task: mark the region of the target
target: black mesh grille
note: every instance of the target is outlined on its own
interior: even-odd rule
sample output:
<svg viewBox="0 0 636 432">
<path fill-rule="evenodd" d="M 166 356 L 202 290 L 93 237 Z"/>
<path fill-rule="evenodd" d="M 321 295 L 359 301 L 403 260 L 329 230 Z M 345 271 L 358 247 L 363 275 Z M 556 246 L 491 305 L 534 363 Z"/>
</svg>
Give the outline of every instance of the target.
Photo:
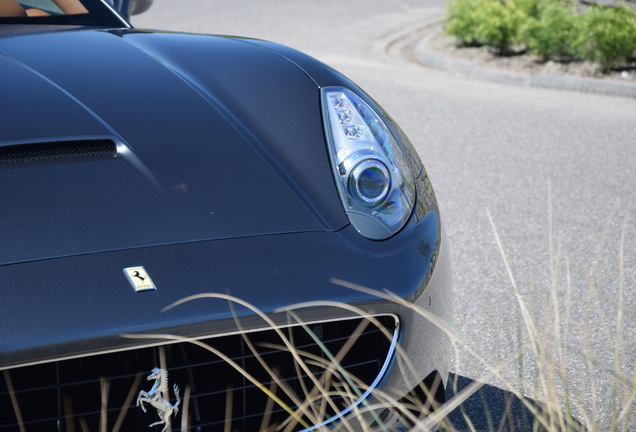
<svg viewBox="0 0 636 432">
<path fill-rule="evenodd" d="M 227 362 L 203 348 L 190 343 L 179 343 L 160 347 L 144 348 L 123 352 L 99 355 L 7 370 L 0 382 L 0 431 L 18 431 L 14 402 L 18 405 L 25 431 L 45 431 L 100 430 L 100 415 L 105 416 L 108 430 L 112 430 L 120 419 L 120 431 L 153 431 L 147 426 L 158 420 L 157 410 L 147 404 L 147 414 L 134 405 L 140 390 L 149 391 L 153 383 L 146 380 L 151 368 L 160 366 L 160 356 L 164 356 L 169 373 L 170 403 L 176 403 L 172 385 L 179 385 L 181 399 L 178 416 L 172 419 L 172 431 L 181 430 L 182 417 L 187 408 L 188 430 L 203 431 L 223 430 L 227 421 L 231 421 L 231 430 L 246 431 L 262 430 L 263 420 L 270 426 L 279 424 L 290 416 Z M 310 390 L 315 386 L 286 349 L 281 349 L 281 339 L 271 330 L 249 333 L 247 337 L 263 360 L 276 374 L 287 390 L 283 391 L 261 364 L 241 335 L 223 336 L 202 341 L 230 358 L 294 410 L 296 405 L 288 393 L 298 394 L 297 401 L 309 400 L 303 387 Z M 309 325 L 310 330 L 334 356 L 343 350 L 341 364 L 352 379 L 369 385 L 379 376 L 390 351 L 391 342 L 379 329 L 365 320 L 358 319 Z M 290 339 L 316 379 L 332 377 L 320 362 L 328 363 L 328 356 L 303 327 L 295 327 L 282 330 Z M 351 399 L 332 397 L 336 409 L 327 407 L 323 418 L 328 418 L 351 404 Z M 393 317 L 378 317 L 384 327 L 393 335 L 395 322 Z M 342 381 L 332 378 L 325 387 L 331 390 L 342 389 Z M 303 418 L 306 425 L 316 422 L 310 418 Z M 13 401 L 9 390 L 11 382 L 13 389 Z M 344 354 L 348 341 L 353 344 Z M 107 401 L 106 408 L 102 409 L 102 400 Z M 186 392 L 190 393 L 188 400 L 183 399 Z M 321 406 L 318 398 L 313 407 Z"/>
<path fill-rule="evenodd" d="M 117 153 L 115 142 L 105 139 L 101 140 L 71 141 L 65 141 L 25 144 L 5 146 L 0 147 L 0 164 L 23 162 L 41 161 L 68 158 L 103 157 L 115 157 Z"/>
</svg>

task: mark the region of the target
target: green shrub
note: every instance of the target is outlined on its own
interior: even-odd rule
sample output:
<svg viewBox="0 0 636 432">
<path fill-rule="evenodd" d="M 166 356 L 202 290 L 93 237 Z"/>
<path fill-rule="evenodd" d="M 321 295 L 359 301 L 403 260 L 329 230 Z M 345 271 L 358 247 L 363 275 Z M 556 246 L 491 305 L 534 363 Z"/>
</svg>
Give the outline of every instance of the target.
<svg viewBox="0 0 636 432">
<path fill-rule="evenodd" d="M 577 52 L 584 58 L 599 62 L 603 71 L 607 71 L 624 61 L 630 61 L 636 54 L 636 12 L 627 6 L 622 5 L 617 7 L 609 7 L 595 6 L 591 7 L 577 19 L 577 34 L 573 45 Z"/>
<path fill-rule="evenodd" d="M 573 5 L 568 2 L 556 0 L 545 0 L 539 9 L 537 17 L 529 17 L 525 23 L 520 27 L 520 39 L 528 48 L 531 53 L 541 56 L 544 61 L 554 57 L 561 58 L 574 56 L 574 52 L 572 48 L 572 42 L 576 35 L 575 28 L 576 17 Z"/>
<path fill-rule="evenodd" d="M 536 18 L 539 14 L 542 0 L 451 0 L 447 5 L 446 32 L 456 37 L 460 45 L 468 46 L 485 45 L 496 48 L 499 54 L 505 53 L 512 45 L 519 42 L 519 30 L 524 20 Z"/>
<path fill-rule="evenodd" d="M 479 8 L 474 11 L 479 24 L 476 29 L 477 36 L 477 40 L 486 45 L 496 48 L 500 54 L 504 53 L 509 49 L 511 45 L 517 42 L 518 29 L 524 18 L 523 11 L 515 6 L 513 2 L 509 1 L 500 1 L 486 0 L 481 3 Z"/>
<path fill-rule="evenodd" d="M 567 0 L 452 0 L 447 4 L 446 31 L 457 38 L 459 43 L 466 46 L 485 45 L 495 48 L 498 54 L 503 54 L 515 44 L 522 43 L 533 53 L 539 55 L 545 60 L 552 58 L 583 58 L 598 62 L 604 72 L 621 63 L 628 62 L 636 55 L 636 11 L 623 5 L 617 7 L 591 6 L 581 15 L 577 14 L 574 5 Z"/>
<path fill-rule="evenodd" d="M 519 10 L 523 15 L 524 19 L 533 18 L 537 18 L 541 11 L 541 9 L 545 2 L 545 0 L 514 0 L 512 3 L 513 6 L 519 9 Z"/>
<path fill-rule="evenodd" d="M 453 0 L 446 4 L 447 12 L 445 30 L 448 34 L 454 35 L 460 45 L 467 46 L 474 46 L 479 45 L 477 38 L 477 28 L 479 24 L 474 12 L 484 0 Z"/>
<path fill-rule="evenodd" d="M 486 45 L 496 48 L 500 54 L 509 49 L 511 45 L 518 41 L 518 30 L 521 23 L 526 17 L 526 11 L 532 11 L 537 0 L 452 0 L 448 5 L 448 11 L 446 27 L 446 31 L 457 38 L 462 45 Z"/>
</svg>

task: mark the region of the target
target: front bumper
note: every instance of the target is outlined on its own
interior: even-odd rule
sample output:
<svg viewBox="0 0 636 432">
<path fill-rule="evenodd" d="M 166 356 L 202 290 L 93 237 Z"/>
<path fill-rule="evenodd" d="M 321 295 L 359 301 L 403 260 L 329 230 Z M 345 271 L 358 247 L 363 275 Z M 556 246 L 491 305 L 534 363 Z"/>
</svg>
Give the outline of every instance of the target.
<svg viewBox="0 0 636 432">
<path fill-rule="evenodd" d="M 373 316 L 393 316 L 399 323 L 399 346 L 405 357 L 397 356 L 383 371 L 379 388 L 387 396 L 399 399 L 432 373 L 437 372 L 446 380 L 450 355 L 450 342 L 443 328 L 451 323 L 452 315 L 452 293 L 448 250 L 436 208 L 421 206 L 404 229 L 389 240 L 378 242 L 363 239 L 351 226 L 337 232 L 312 232 L 245 238 L 192 242 L 45 260 L 0 267 L 0 276 L 10 291 L 5 297 L 5 313 L 0 316 L 4 336 L 0 344 L 0 369 L 6 370 L 4 387 L 0 387 L 1 412 L 12 412 L 11 390 L 6 378 L 28 365 L 50 365 L 65 359 L 76 361 L 108 353 L 134 353 L 140 346 L 153 347 L 167 343 L 156 333 L 195 338 L 214 338 L 271 327 L 271 323 L 287 326 L 291 315 L 285 311 L 291 304 L 300 321 L 314 323 L 348 320 L 357 314 L 350 306 Z M 134 292 L 122 269 L 143 265 L 157 287 L 156 291 Z M 272 321 L 268 324 L 249 307 L 228 301 L 228 295 L 254 306 Z M 398 302 L 365 290 L 353 289 L 335 281 L 342 281 L 397 297 Z M 171 304 L 203 293 L 215 293 L 215 298 L 201 298 L 166 309 Z M 156 358 L 136 372 L 146 372 L 162 363 Z M 64 418 L 63 400 L 58 400 L 58 416 Z M 101 380 L 98 369 L 95 373 L 98 391 Z"/>
</svg>

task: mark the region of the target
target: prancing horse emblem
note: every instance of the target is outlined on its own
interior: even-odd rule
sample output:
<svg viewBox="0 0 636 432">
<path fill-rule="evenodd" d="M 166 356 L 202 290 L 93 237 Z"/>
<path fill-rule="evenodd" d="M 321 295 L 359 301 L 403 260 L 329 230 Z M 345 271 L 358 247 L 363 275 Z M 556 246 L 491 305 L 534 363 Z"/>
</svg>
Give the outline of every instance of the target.
<svg viewBox="0 0 636 432">
<path fill-rule="evenodd" d="M 136 405 L 141 407 L 144 412 L 147 412 L 144 403 L 149 403 L 157 410 L 160 420 L 148 426 L 151 427 L 161 424 L 165 425 L 161 432 L 165 432 L 170 424 L 170 417 L 173 413 L 177 415 L 180 402 L 179 387 L 175 384 L 173 389 L 177 402 L 173 405 L 162 397 L 162 392 L 169 392 L 168 383 L 168 371 L 158 368 L 154 368 L 146 380 L 156 380 L 149 392 L 140 390 L 137 400 Z"/>
<path fill-rule="evenodd" d="M 147 291 L 152 290 L 156 290 L 156 287 L 152 281 L 148 273 L 143 266 L 139 266 L 135 267 L 131 267 L 125 268 L 123 270 L 129 282 L 135 291 L 136 292 Z"/>
</svg>

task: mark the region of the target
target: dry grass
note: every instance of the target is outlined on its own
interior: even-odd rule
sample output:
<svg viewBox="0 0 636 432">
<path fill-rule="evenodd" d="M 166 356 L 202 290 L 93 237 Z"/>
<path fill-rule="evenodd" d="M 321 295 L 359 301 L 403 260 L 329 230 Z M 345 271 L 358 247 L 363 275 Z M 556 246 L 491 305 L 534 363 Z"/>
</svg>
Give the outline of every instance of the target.
<svg viewBox="0 0 636 432">
<path fill-rule="evenodd" d="M 625 286 L 624 273 L 625 229 L 620 237 L 619 262 L 620 275 L 617 290 L 615 316 L 598 317 L 599 305 L 592 302 L 585 308 L 586 322 L 595 321 L 594 329 L 590 326 L 583 329 L 580 343 L 572 343 L 568 317 L 573 299 L 570 285 L 572 278 L 568 261 L 557 247 L 552 230 L 552 209 L 549 201 L 549 286 L 545 287 L 528 302 L 518 284 L 492 216 L 488 213 L 495 240 L 509 279 L 512 294 L 517 301 L 521 318 L 519 345 L 505 361 L 498 361 L 466 339 L 444 320 L 388 292 L 375 291 L 340 280 L 331 281 L 349 289 L 365 292 L 412 309 L 444 331 L 455 345 L 483 364 L 484 374 L 460 391 L 444 405 L 429 411 L 430 406 L 418 399 L 397 400 L 379 389 L 373 389 L 373 397 L 356 403 L 369 390 L 366 385 L 346 371 L 340 362 L 352 345 L 346 343 L 339 352 L 331 352 L 323 346 L 324 356 L 319 357 L 295 348 L 294 343 L 285 329 L 253 305 L 229 295 L 212 293 L 188 297 L 168 306 L 167 310 L 188 302 L 208 298 L 222 299 L 250 310 L 279 335 L 280 343 L 269 346 L 289 352 L 294 359 L 297 375 L 305 377 L 301 394 L 294 393 L 280 377 L 279 372 L 266 363 L 250 340 L 249 332 L 243 332 L 244 340 L 273 381 L 269 386 L 260 383 L 250 372 L 218 350 L 200 341 L 167 334 L 143 335 L 125 335 L 131 338 L 156 338 L 196 344 L 223 359 L 269 397 L 268 407 L 279 406 L 288 413 L 288 420 L 280 424 L 270 424 L 265 417 L 260 430 L 277 431 L 290 431 L 322 424 L 340 407 L 334 401 L 334 395 L 353 406 L 350 413 L 336 424 L 335 430 L 395 431 L 407 429 L 402 425 L 407 424 L 414 430 L 428 430 L 438 425 L 440 429 L 449 432 L 458 432 L 457 425 L 450 422 L 449 413 L 461 411 L 465 425 L 460 430 L 477 431 L 473 419 L 477 416 L 485 416 L 490 431 L 569 431 L 627 432 L 636 430 L 636 417 L 634 406 L 636 395 L 636 371 L 624 367 L 634 360 L 626 358 L 625 342 L 632 342 L 630 337 L 623 334 Z M 494 381 L 504 384 L 500 387 L 506 392 L 505 409 L 500 418 L 494 418 L 484 398 L 481 412 L 468 411 L 462 406 L 469 398 L 478 396 L 483 384 Z M 298 310 L 315 306 L 339 308 L 365 318 L 356 333 L 363 331 L 365 326 L 381 326 L 377 320 L 354 306 L 333 302 L 311 302 L 282 308 L 276 312 L 285 312 L 320 345 L 321 341 L 299 317 Z M 593 331 L 601 331 L 613 352 L 613 364 L 602 364 L 590 342 Z M 519 386 L 518 381 L 510 380 L 508 371 L 513 367 L 534 369 L 534 381 Z M 397 352 L 401 373 L 417 376 L 410 361 L 398 345 Z M 574 357 L 583 364 L 578 377 L 583 385 L 571 386 L 572 372 L 570 362 Z M 181 428 L 187 428 L 189 389 L 185 391 L 181 415 Z M 527 418 L 515 420 L 512 408 L 515 401 L 522 406 Z M 610 387 L 598 392 L 598 374 L 610 379 Z M 102 382 L 103 410 L 108 401 L 108 382 Z M 322 425 L 315 430 L 334 430 L 332 426 Z M 6 382 L 11 390 L 10 374 L 4 371 Z M 14 400 L 14 409 L 18 418 L 20 414 L 18 403 Z M 231 412 L 231 394 L 230 390 L 226 409 Z M 138 389 L 139 376 L 136 385 L 131 391 L 130 400 Z M 559 275 L 565 275 L 566 286 L 561 286 Z M 609 411 L 599 415 L 599 407 L 609 407 Z M 387 419 L 402 418 L 398 424 Z M 525 358 L 526 346 L 532 354 Z M 225 430 L 232 431 L 232 424 L 228 423 Z M 102 432 L 109 429 L 102 421 Z M 602 401 L 596 398 L 600 394 L 606 395 Z M 384 329 L 387 338 L 391 339 L 391 333 Z M 241 323 L 237 317 L 236 324 L 242 330 Z M 589 291 L 595 290 L 590 281 Z M 287 398 L 279 397 L 282 391 Z"/>
<path fill-rule="evenodd" d="M 634 409 L 636 394 L 636 373 L 633 360 L 627 356 L 634 338 L 624 336 L 625 280 L 625 237 L 627 225 L 624 220 L 619 242 L 618 261 L 618 282 L 615 288 L 602 290 L 610 296 L 599 296 L 594 277 L 596 270 L 591 263 L 590 273 L 584 277 L 588 292 L 574 295 L 574 277 L 582 277 L 572 273 L 569 256 L 556 239 L 553 224 L 551 191 L 548 187 L 548 254 L 549 258 L 547 286 L 519 286 L 492 215 L 488 211 L 488 217 L 496 244 L 508 276 L 510 286 L 520 312 L 520 322 L 517 346 L 504 361 L 497 362 L 456 334 L 454 340 L 456 344 L 479 360 L 486 374 L 477 381 L 503 383 L 502 389 L 520 403 L 530 416 L 524 419 L 503 418 L 510 415 L 510 401 L 506 401 L 506 408 L 500 420 L 488 418 L 488 431 L 576 431 L 623 432 L 636 430 L 636 413 Z M 471 420 L 478 416 L 488 417 L 492 414 L 485 406 L 482 412 L 463 412 L 466 430 L 476 430 Z M 599 338 L 611 353 L 609 363 L 607 352 L 599 352 Z M 604 239 L 600 239 L 596 256 L 603 256 Z M 613 313 L 607 313 L 607 304 L 616 305 Z M 446 424 L 443 429 L 455 431 L 454 425 Z M 519 371 L 517 377 L 510 373 L 516 365 Z M 576 322 L 583 321 L 583 328 L 573 328 Z M 580 316 L 574 317 L 574 301 Z"/>
</svg>

